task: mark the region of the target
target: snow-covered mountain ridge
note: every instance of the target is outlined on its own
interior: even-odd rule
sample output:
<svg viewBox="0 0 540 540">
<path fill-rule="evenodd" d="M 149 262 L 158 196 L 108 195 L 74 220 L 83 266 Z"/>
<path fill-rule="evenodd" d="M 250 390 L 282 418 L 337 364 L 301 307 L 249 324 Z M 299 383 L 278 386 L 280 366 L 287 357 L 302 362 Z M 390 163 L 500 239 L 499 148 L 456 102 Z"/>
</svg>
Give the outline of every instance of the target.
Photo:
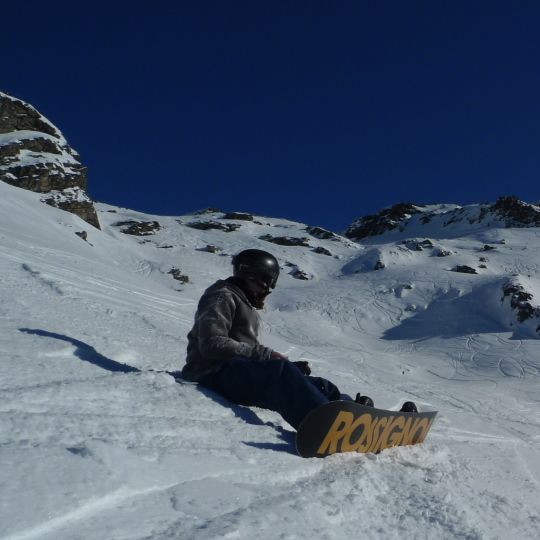
<svg viewBox="0 0 540 540">
<path fill-rule="evenodd" d="M 211 211 L 189 216 L 154 216 L 97 203 L 101 232 L 73 215 L 39 203 L 40 195 L 0 183 L 0 273 L 2 280 L 0 319 L 0 535 L 1 539 L 90 539 L 329 538 L 461 538 L 537 538 L 539 526 L 540 464 L 539 410 L 540 341 L 536 332 L 539 293 L 540 229 L 464 223 L 438 228 L 434 216 L 429 234 L 396 230 L 359 242 L 287 220 Z M 294 454 L 292 429 L 273 412 L 235 407 L 189 384 L 179 384 L 159 370 L 180 370 L 198 297 L 215 280 L 229 275 L 231 255 L 250 246 L 272 251 L 282 263 L 282 274 L 263 314 L 261 342 L 293 358 L 310 360 L 314 373 L 331 378 L 344 392 L 369 394 L 381 408 L 395 408 L 411 398 L 423 409 L 439 410 L 439 418 L 423 446 L 387 450 L 378 455 L 341 454 L 322 460 L 303 460 Z M 143 372 L 122 373 L 121 364 L 134 366 Z M 455 271 L 465 265 L 478 273 Z"/>
<path fill-rule="evenodd" d="M 491 227 L 499 228 L 540 227 L 540 206 L 524 202 L 512 196 L 500 197 L 494 204 L 479 204 L 464 206 L 443 204 L 437 205 L 417 205 L 410 203 L 401 203 L 382 210 L 376 214 L 362 217 L 354 221 L 346 230 L 346 236 L 356 240 L 360 240 L 381 235 L 390 232 L 407 236 L 416 235 L 435 235 L 448 238 L 469 234 L 475 230 L 480 230 Z"/>
</svg>

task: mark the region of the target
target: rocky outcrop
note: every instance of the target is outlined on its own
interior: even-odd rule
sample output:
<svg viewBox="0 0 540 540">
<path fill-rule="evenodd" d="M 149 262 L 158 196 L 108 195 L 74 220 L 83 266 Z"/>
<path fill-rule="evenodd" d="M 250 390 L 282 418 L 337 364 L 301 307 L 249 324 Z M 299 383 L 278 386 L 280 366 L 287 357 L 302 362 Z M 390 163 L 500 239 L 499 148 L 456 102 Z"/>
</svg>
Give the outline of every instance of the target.
<svg viewBox="0 0 540 540">
<path fill-rule="evenodd" d="M 489 209 L 494 213 L 504 219 L 506 227 L 540 227 L 540 207 L 535 205 L 529 204 L 522 201 L 513 196 L 508 196 L 504 197 L 500 197 Z"/>
<path fill-rule="evenodd" d="M 540 227 L 540 206 L 523 202 L 513 196 L 502 196 L 495 203 L 465 206 L 449 205 L 442 204 L 426 206 L 407 203 L 397 204 L 376 214 L 363 217 L 358 219 L 349 226 L 345 234 L 349 238 L 357 241 L 389 232 L 394 231 L 407 234 L 407 230 L 414 231 L 415 236 L 420 228 L 426 230 L 425 234 L 429 235 L 431 231 L 439 232 L 443 229 L 447 229 L 450 236 L 460 233 L 465 230 L 471 230 L 471 226 L 478 229 L 484 227 Z M 492 249 L 488 246 L 486 250 Z"/>
<path fill-rule="evenodd" d="M 100 229 L 99 221 L 92 201 L 82 189 L 75 187 L 73 188 L 67 188 L 63 190 L 54 190 L 50 192 L 45 196 L 41 198 L 42 202 L 77 215 L 82 219 L 96 228 Z"/>
<path fill-rule="evenodd" d="M 220 213 L 222 212 L 221 210 L 213 207 L 208 207 L 203 209 L 195 211 L 193 215 L 204 215 Z"/>
<path fill-rule="evenodd" d="M 442 230 L 447 229 L 445 233 L 451 236 L 462 234 L 467 230 L 479 229 L 487 227 L 540 227 L 540 206 L 524 202 L 513 196 L 499 197 L 495 203 L 489 204 L 478 204 L 467 206 L 460 206 L 449 204 L 438 204 L 426 206 L 407 203 L 399 203 L 376 214 L 359 218 L 350 225 L 345 234 L 349 238 L 358 241 L 393 231 L 406 235 L 408 230 L 417 235 L 419 229 L 424 229 L 427 236 L 432 232 L 439 234 Z M 486 251 L 492 248 L 488 246 Z"/>
<path fill-rule="evenodd" d="M 212 221 L 207 221 L 195 222 L 187 223 L 186 226 L 199 230 L 219 230 L 227 233 L 236 231 L 242 226 L 238 224 L 229 223 L 225 224 L 211 220 Z"/>
<path fill-rule="evenodd" d="M 87 181 L 87 169 L 81 162 L 79 154 L 70 147 L 60 131 L 34 108 L 25 102 L 0 92 L 0 180 L 15 186 L 48 195 L 41 199 L 48 204 L 78 215 L 93 226 L 99 228 L 99 221 L 92 202 L 86 193 Z"/>
<path fill-rule="evenodd" d="M 188 283 L 189 283 L 189 276 L 182 274 L 182 272 L 179 268 L 173 267 L 172 269 L 167 272 L 167 274 L 169 274 L 176 280 L 183 284 Z"/>
<path fill-rule="evenodd" d="M 312 251 L 315 253 L 324 255 L 328 256 L 332 256 L 332 253 L 327 249 L 323 247 L 320 246 L 315 248 Z"/>
<path fill-rule="evenodd" d="M 319 239 L 331 240 L 336 241 L 340 241 L 341 239 L 338 235 L 321 227 L 313 226 L 308 226 L 305 230 L 312 236 Z"/>
<path fill-rule="evenodd" d="M 508 282 L 503 285 L 503 295 L 502 302 L 507 296 L 510 300 L 510 306 L 516 313 L 518 322 L 522 323 L 530 319 L 536 319 L 540 318 L 540 307 L 532 305 L 533 295 L 525 290 L 522 285 L 511 282 Z"/>
<path fill-rule="evenodd" d="M 402 242 L 402 244 L 406 246 L 409 250 L 414 251 L 423 251 L 426 249 L 430 249 L 434 248 L 433 242 L 429 239 L 420 240 L 416 239 L 409 239 Z"/>
<path fill-rule="evenodd" d="M 401 203 L 385 209 L 374 215 L 368 215 L 357 220 L 346 229 L 345 236 L 354 240 L 360 240 L 367 237 L 376 236 L 395 229 L 408 220 L 413 215 L 421 212 L 421 205 L 415 205 L 411 203 Z"/>
<path fill-rule="evenodd" d="M 278 237 L 274 237 L 268 234 L 258 237 L 261 239 L 278 245 L 287 246 L 306 247 L 310 247 L 309 243 L 309 239 L 304 237 L 301 238 L 297 237 L 284 236 Z"/>
<path fill-rule="evenodd" d="M 477 274 L 478 272 L 473 268 L 466 265 L 457 265 L 453 270 L 454 272 L 470 274 Z"/>
<path fill-rule="evenodd" d="M 254 221 L 254 217 L 252 214 L 241 212 L 229 212 L 224 215 L 221 219 L 228 220 L 237 220 L 250 221 Z"/>
<path fill-rule="evenodd" d="M 118 222 L 113 224 L 114 226 L 125 227 L 119 231 L 125 234 L 137 236 L 147 236 L 152 235 L 156 232 L 161 229 L 160 223 L 156 221 L 141 221 L 130 220 Z"/>
<path fill-rule="evenodd" d="M 288 273 L 295 279 L 302 280 L 304 281 L 311 280 L 313 276 L 306 272 L 307 271 L 302 270 L 297 266 L 296 265 L 292 265 L 292 270 Z"/>
</svg>

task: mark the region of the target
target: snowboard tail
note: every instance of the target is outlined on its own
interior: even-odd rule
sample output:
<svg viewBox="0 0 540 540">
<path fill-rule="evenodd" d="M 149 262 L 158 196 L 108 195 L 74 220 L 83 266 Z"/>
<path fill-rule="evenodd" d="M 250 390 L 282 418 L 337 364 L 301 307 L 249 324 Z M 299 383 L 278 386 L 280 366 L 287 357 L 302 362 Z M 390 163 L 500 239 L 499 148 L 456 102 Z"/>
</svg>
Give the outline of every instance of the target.
<svg viewBox="0 0 540 540">
<path fill-rule="evenodd" d="M 423 442 L 433 423 L 437 412 L 410 413 L 384 410 L 365 406 L 352 401 L 333 401 L 316 408 L 308 414 L 299 427 L 296 438 L 296 445 L 299 455 L 303 457 L 324 457 L 339 452 L 377 453 L 386 448 L 418 444 Z"/>
</svg>

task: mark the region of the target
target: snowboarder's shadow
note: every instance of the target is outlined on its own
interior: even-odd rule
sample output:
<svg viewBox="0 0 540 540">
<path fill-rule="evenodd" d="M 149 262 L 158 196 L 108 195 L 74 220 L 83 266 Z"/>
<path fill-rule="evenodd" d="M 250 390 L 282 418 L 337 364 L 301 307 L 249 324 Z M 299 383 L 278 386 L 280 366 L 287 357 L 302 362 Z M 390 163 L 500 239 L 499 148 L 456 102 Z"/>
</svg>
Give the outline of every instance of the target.
<svg viewBox="0 0 540 540">
<path fill-rule="evenodd" d="M 121 363 L 106 357 L 99 353 L 91 346 L 79 340 L 65 335 L 38 329 L 22 328 L 18 330 L 24 333 L 60 340 L 67 342 L 75 346 L 74 355 L 81 360 L 92 364 L 111 372 L 120 372 L 124 373 L 141 372 L 138 368 Z"/>
<path fill-rule="evenodd" d="M 285 443 L 276 444 L 270 443 L 244 442 L 244 444 L 257 448 L 289 452 L 294 453 L 294 433 L 270 422 L 265 422 L 250 408 L 232 403 L 218 394 L 196 384 L 187 382 L 179 377 L 179 372 L 162 372 L 173 376 L 178 383 L 196 386 L 204 395 L 223 406 L 231 409 L 235 416 L 252 425 L 268 426 L 272 427 L 279 432 L 279 437 L 283 439 Z M 111 359 L 96 351 L 94 347 L 74 338 L 64 335 L 39 329 L 19 328 L 19 331 L 28 334 L 60 340 L 72 344 L 75 348 L 73 355 L 81 360 L 92 364 L 107 371 L 115 373 L 141 373 L 155 370 L 143 370 Z"/>
</svg>

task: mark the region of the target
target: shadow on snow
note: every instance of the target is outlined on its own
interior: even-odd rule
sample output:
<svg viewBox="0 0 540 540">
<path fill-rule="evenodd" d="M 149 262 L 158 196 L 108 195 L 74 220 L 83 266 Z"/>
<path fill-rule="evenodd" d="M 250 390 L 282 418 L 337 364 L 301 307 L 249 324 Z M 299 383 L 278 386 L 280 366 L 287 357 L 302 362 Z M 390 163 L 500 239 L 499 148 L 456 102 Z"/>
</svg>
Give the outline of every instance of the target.
<svg viewBox="0 0 540 540">
<path fill-rule="evenodd" d="M 290 452 L 296 454 L 294 450 L 294 432 L 285 429 L 272 423 L 261 420 L 254 411 L 247 407 L 234 404 L 216 393 L 199 385 L 185 381 L 182 379 L 179 371 L 152 370 L 142 370 L 133 366 L 115 361 L 101 354 L 93 347 L 79 340 L 65 335 L 39 329 L 19 328 L 22 333 L 60 340 L 72 344 L 75 348 L 74 355 L 82 361 L 87 362 L 107 371 L 115 373 L 142 373 L 146 372 L 165 373 L 174 377 L 177 383 L 185 385 L 194 386 L 207 397 L 220 405 L 230 408 L 236 416 L 248 424 L 270 426 L 279 432 L 279 437 L 285 441 L 281 444 L 248 442 L 242 443 L 256 448 Z"/>
<path fill-rule="evenodd" d="M 508 328 L 497 318 L 500 307 L 492 305 L 491 294 L 486 294 L 488 288 L 481 288 L 461 296 L 457 290 L 452 290 L 440 296 L 430 303 L 426 309 L 409 318 L 404 320 L 397 326 L 385 331 L 382 339 L 391 340 L 418 340 L 438 337 L 447 338 L 460 337 L 473 334 L 508 332 Z"/>
</svg>

